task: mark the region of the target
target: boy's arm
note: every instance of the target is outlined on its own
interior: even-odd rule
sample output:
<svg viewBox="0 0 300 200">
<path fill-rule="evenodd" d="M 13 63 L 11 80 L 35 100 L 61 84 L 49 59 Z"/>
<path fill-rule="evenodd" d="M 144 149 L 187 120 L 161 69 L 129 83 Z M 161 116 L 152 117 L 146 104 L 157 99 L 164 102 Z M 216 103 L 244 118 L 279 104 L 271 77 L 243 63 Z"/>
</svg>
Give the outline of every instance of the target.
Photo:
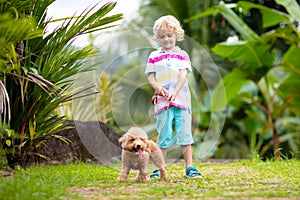
<svg viewBox="0 0 300 200">
<path fill-rule="evenodd" d="M 186 80 L 188 74 L 188 70 L 187 69 L 183 69 L 179 71 L 178 77 L 178 81 L 176 85 L 176 87 L 174 91 L 170 91 L 169 95 L 168 97 L 169 101 L 174 101 L 176 97 L 177 94 L 179 93 L 183 86 Z"/>
<path fill-rule="evenodd" d="M 155 72 L 149 72 L 148 75 L 148 81 L 150 84 L 155 90 L 159 95 L 164 96 L 168 93 L 167 92 L 164 87 L 163 87 L 158 84 L 155 76 Z"/>
</svg>

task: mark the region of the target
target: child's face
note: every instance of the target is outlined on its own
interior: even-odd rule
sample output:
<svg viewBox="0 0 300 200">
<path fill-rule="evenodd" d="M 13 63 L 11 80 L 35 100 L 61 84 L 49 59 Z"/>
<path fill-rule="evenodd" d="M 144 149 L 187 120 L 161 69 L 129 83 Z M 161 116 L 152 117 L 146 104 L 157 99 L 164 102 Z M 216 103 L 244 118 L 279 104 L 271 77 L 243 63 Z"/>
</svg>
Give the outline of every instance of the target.
<svg viewBox="0 0 300 200">
<path fill-rule="evenodd" d="M 170 30 L 162 30 L 158 32 L 158 42 L 165 51 L 169 51 L 174 49 L 176 42 L 176 33 L 175 35 L 174 31 Z"/>
</svg>

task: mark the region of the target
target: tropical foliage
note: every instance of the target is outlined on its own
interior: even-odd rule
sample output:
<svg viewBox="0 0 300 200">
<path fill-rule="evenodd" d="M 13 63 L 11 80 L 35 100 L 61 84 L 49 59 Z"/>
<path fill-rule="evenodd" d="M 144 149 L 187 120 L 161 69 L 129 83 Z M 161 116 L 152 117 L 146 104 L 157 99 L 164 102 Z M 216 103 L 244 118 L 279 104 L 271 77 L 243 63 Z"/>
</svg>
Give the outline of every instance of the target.
<svg viewBox="0 0 300 200">
<path fill-rule="evenodd" d="M 59 130 L 66 128 L 63 122 L 66 118 L 84 120 L 101 120 L 113 126 L 126 127 L 133 123 L 143 126 L 149 130 L 154 130 L 154 122 L 149 111 L 152 92 L 143 73 L 143 66 L 149 53 L 155 46 L 151 39 L 151 28 L 155 19 L 163 14 L 172 14 L 180 20 L 186 32 L 186 41 L 178 44 L 188 51 L 195 69 L 189 80 L 193 97 L 193 122 L 195 138 L 195 156 L 199 158 L 204 146 L 211 150 L 207 156 L 243 158 L 257 153 L 261 156 L 265 156 L 295 153 L 299 152 L 299 120 L 299 67 L 298 59 L 300 55 L 299 44 L 299 4 L 294 0 L 277 0 L 274 8 L 247 1 L 225 1 L 234 3 L 228 3 L 206 0 L 201 1 L 191 0 L 170 0 L 166 1 L 152 0 L 143 3 L 140 10 L 140 16 L 121 30 L 118 38 L 112 38 L 112 42 L 105 41 L 105 45 L 99 46 L 92 44 L 79 49 L 73 45 L 76 37 L 112 27 L 116 21 L 122 18 L 120 14 L 107 16 L 116 3 L 108 3 L 100 7 L 96 5 L 79 14 L 66 19 L 52 20 L 46 18 L 47 8 L 55 0 L 22 0 L 0 1 L 0 104 L 1 118 L 0 135 L 2 143 L 11 164 L 26 164 L 26 157 L 43 156 L 35 153 L 35 149 L 42 145 L 45 135 L 54 135 Z M 99 48 L 109 64 L 101 73 L 89 73 L 100 63 Z M 218 119 L 227 117 L 220 137 L 214 134 Z M 46 32 L 48 24 L 61 20 L 62 24 L 50 33 Z M 85 77 L 84 84 L 76 84 L 81 77 Z M 91 83 L 90 74 L 97 77 L 95 82 Z M 216 75 L 225 75 L 220 82 Z M 88 100 L 87 95 L 99 93 Z M 253 20 L 257 21 L 257 26 L 253 27 Z M 149 119 L 145 117 L 145 113 L 149 113 Z M 239 40 L 226 40 L 234 37 Z M 194 44 L 200 44 L 207 49 L 200 47 Z M 99 58 L 92 60 L 93 55 Z M 216 64 L 211 61 L 211 56 Z"/>
<path fill-rule="evenodd" d="M 288 67 L 298 70 L 287 63 L 296 62 L 299 30 L 297 29 L 298 21 L 295 10 L 300 6 L 294 1 L 265 2 L 267 6 L 261 2 L 253 3 L 246 1 L 225 1 L 231 3 L 226 4 L 222 1 L 214 5 L 215 1 L 164 1 L 152 0 L 143 4 L 140 10 L 141 18 L 136 19 L 137 26 L 130 24 L 130 28 L 140 29 L 151 27 L 155 19 L 162 15 L 171 14 L 177 17 L 182 23 L 186 32 L 186 36 L 190 36 L 197 41 L 188 39 L 181 44 L 190 55 L 194 69 L 200 66 L 201 70 L 194 70 L 194 75 L 190 80 L 190 86 L 193 96 L 193 111 L 195 142 L 195 157 L 199 158 L 204 146 L 213 146 L 208 156 L 227 158 L 245 158 L 258 154 L 265 157 L 279 156 L 279 154 L 293 156 L 299 151 L 299 119 L 297 97 L 299 93 L 292 83 L 297 83 L 298 77 L 287 71 Z M 214 134 L 214 126 L 217 119 L 225 116 L 217 116 L 216 112 L 226 114 L 226 120 L 219 141 L 215 142 L 217 136 L 209 137 Z M 217 73 L 226 75 L 215 89 L 213 82 L 217 80 Z M 192 43 L 197 42 L 204 46 L 210 55 L 205 54 Z M 219 68 L 216 71 L 211 62 L 207 62 L 211 56 Z M 142 34 L 150 40 L 152 35 L 151 28 L 148 28 L 148 35 Z M 140 63 L 145 62 L 146 57 L 136 56 Z M 214 95 L 211 102 L 210 96 L 213 91 Z M 214 56 L 211 51 L 221 57 Z M 288 90 L 292 93 L 287 95 Z"/>
<path fill-rule="evenodd" d="M 226 4 L 221 2 L 202 13 L 196 15 L 188 20 L 192 20 L 209 15 L 216 14 L 221 14 L 232 26 L 237 31 L 240 40 L 235 42 L 226 42 L 218 43 L 212 50 L 217 54 L 237 64 L 237 66 L 220 81 L 214 92 L 211 105 L 212 111 L 222 110 L 226 107 L 229 116 L 236 115 L 232 111 L 242 108 L 244 113 L 238 120 L 243 125 L 244 131 L 248 134 L 249 146 L 252 153 L 259 152 L 262 157 L 271 146 L 276 157 L 280 156 L 281 147 L 280 144 L 286 142 L 294 153 L 299 151 L 299 117 L 300 95 L 299 88 L 295 87 L 299 82 L 300 75 L 299 70 L 300 66 L 296 59 L 300 55 L 299 40 L 300 33 L 297 27 L 298 22 L 300 19 L 300 8 L 296 1 L 289 1 L 277 0 L 276 2 L 286 8 L 288 14 L 257 4 L 240 0 L 237 4 Z M 240 12 L 243 16 L 252 9 L 258 9 L 261 14 L 262 28 L 267 29 L 269 31 L 259 35 L 252 30 L 236 13 Z M 225 92 L 221 89 L 224 84 Z M 227 99 L 221 102 L 220 99 Z M 283 44 L 285 49 L 281 48 Z"/>
<path fill-rule="evenodd" d="M 123 15 L 119 14 L 108 16 L 106 15 L 115 7 L 115 3 L 107 3 L 100 7 L 96 5 L 87 9 L 78 16 L 73 16 L 67 19 L 60 19 L 63 23 L 52 32 L 48 33 L 46 31 L 47 26 L 52 23 L 51 19 L 46 19 L 47 7 L 55 0 L 39 0 L 35 1 L 29 0 L 24 1 L 16 0 L 0 2 L 0 55 L 0 93 L 1 123 L 0 136 L 2 140 L 3 148 L 6 150 L 10 165 L 19 164 L 25 165 L 26 157 L 34 154 L 37 147 L 43 144 L 43 140 L 46 135 L 54 135 L 59 130 L 66 128 L 64 124 L 65 117 L 57 115 L 54 111 L 62 105 L 75 99 L 80 97 L 83 92 L 92 86 L 77 88 L 72 87 L 75 82 L 74 75 L 94 69 L 88 62 L 87 58 L 97 54 L 95 50 L 91 45 L 80 49 L 75 47 L 73 43 L 76 37 L 115 26 L 114 22 L 121 19 Z"/>
</svg>

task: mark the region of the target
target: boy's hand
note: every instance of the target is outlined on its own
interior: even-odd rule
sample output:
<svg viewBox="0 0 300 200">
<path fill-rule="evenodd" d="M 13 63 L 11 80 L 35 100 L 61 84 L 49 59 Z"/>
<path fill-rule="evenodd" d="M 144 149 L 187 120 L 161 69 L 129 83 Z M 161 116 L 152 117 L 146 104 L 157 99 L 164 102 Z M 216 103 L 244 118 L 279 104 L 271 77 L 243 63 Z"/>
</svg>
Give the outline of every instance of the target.
<svg viewBox="0 0 300 200">
<path fill-rule="evenodd" d="M 176 93 L 172 91 L 171 91 L 168 96 L 168 99 L 170 102 L 174 101 L 176 97 Z"/>
<path fill-rule="evenodd" d="M 158 95 L 166 97 L 164 96 L 167 96 L 167 92 L 165 88 L 163 87 L 161 87 L 158 92 Z"/>
</svg>

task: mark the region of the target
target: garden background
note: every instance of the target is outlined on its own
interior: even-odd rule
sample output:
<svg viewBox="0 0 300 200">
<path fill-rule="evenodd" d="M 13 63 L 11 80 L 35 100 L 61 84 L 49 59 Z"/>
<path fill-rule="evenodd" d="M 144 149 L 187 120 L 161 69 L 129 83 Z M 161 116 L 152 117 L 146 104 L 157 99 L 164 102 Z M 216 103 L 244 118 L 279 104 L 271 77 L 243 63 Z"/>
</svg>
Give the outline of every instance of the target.
<svg viewBox="0 0 300 200">
<path fill-rule="evenodd" d="M 300 68 L 299 59 L 300 53 L 299 32 L 300 10 L 299 1 L 293 0 L 258 1 L 239 1 L 185 0 L 163 1 L 151 0 L 139 2 L 139 7 L 135 17 L 130 20 L 122 21 L 123 15 L 114 13 L 115 2 L 103 3 L 92 5 L 81 12 L 62 19 L 53 19 L 47 15 L 47 8 L 55 1 L 49 0 L 0 1 L 0 100 L 1 122 L 0 130 L 1 144 L 1 168 L 16 169 L 28 166 L 28 161 L 37 165 L 40 158 L 50 162 L 50 158 L 39 152 L 49 137 L 54 138 L 68 145 L 73 143 L 66 135 L 57 134 L 58 132 L 75 128 L 66 122 L 74 120 L 79 122 L 100 121 L 117 135 L 121 135 L 131 126 L 139 126 L 144 128 L 152 140 L 156 138 L 155 121 L 150 100 L 153 92 L 146 80 L 144 73 L 145 64 L 148 56 L 157 46 L 152 39 L 152 24 L 161 15 L 171 14 L 179 19 L 185 31 L 186 36 L 184 41 L 177 44 L 189 53 L 194 71 L 188 79 L 192 95 L 193 112 L 194 156 L 195 160 L 216 159 L 258 159 L 262 160 L 299 159 L 300 137 L 299 133 L 300 127 L 299 111 L 300 105 L 299 85 Z M 88 39 L 88 43 L 78 46 L 78 38 L 83 35 Z M 169 159 L 177 159 L 181 156 L 174 147 Z M 46 27 L 58 22 L 59 26 L 50 31 Z M 105 151 L 100 148 L 94 151 Z"/>
</svg>

